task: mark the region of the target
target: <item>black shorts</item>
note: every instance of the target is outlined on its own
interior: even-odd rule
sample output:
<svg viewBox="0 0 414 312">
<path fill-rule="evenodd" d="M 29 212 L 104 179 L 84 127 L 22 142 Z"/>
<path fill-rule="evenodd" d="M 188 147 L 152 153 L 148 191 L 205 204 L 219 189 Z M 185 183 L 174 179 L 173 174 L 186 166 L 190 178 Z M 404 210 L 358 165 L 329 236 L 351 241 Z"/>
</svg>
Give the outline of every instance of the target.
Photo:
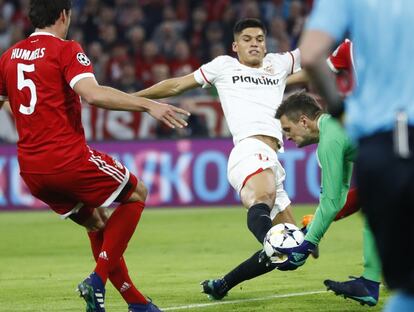
<svg viewBox="0 0 414 312">
<path fill-rule="evenodd" d="M 394 153 L 392 132 L 383 132 L 360 140 L 356 169 L 357 182 L 362 208 L 365 213 L 374 234 L 382 264 L 385 281 L 391 289 L 400 289 L 414 294 L 414 170 L 414 159 L 413 154 L 407 159 L 402 159 Z M 410 138 L 409 145 L 412 152 L 414 152 L 414 128 L 409 128 Z"/>
</svg>

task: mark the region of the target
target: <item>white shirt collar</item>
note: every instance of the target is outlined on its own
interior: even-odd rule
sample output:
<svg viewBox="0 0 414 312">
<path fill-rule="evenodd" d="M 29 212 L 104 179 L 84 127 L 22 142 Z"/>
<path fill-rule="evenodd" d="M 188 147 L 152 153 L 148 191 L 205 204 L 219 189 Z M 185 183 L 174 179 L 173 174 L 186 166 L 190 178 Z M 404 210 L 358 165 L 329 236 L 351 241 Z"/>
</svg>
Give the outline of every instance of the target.
<svg viewBox="0 0 414 312">
<path fill-rule="evenodd" d="M 317 126 L 318 130 L 320 129 L 320 125 L 321 121 L 323 118 L 323 116 L 328 115 L 324 113 L 325 114 L 321 114 L 318 118 L 317 122 Z"/>
<path fill-rule="evenodd" d="M 43 31 L 39 31 L 37 32 L 33 32 L 30 36 L 42 35 L 46 35 L 56 37 L 54 34 L 47 32 Z"/>
</svg>

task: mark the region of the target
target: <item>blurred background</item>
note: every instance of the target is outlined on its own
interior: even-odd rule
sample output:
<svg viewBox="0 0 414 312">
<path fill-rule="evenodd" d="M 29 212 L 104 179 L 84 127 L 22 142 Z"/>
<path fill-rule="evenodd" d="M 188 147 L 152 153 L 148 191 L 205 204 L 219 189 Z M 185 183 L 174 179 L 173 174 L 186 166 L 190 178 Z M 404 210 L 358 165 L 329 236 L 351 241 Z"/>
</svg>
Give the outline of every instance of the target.
<svg viewBox="0 0 414 312">
<path fill-rule="evenodd" d="M 191 73 L 201 65 L 220 55 L 227 54 L 234 56 L 231 50 L 233 25 L 239 18 L 252 17 L 261 19 L 267 26 L 267 52 L 284 52 L 296 48 L 299 36 L 312 5 L 312 0 L 244 0 L 240 1 L 220 0 L 73 0 L 72 22 L 68 37 L 79 42 L 93 63 L 95 74 L 99 83 L 112 86 L 127 92 L 133 92 L 152 85 L 167 78 Z M 149 206 L 164 206 L 239 205 L 238 196 L 228 184 L 226 174 L 227 158 L 232 146 L 232 141 L 214 88 L 208 89 L 199 88 L 166 102 L 183 107 L 192 113 L 188 128 L 180 130 L 171 130 L 157 123 L 147 114 L 107 111 L 83 104 L 82 117 L 87 139 L 92 146 L 112 154 L 124 163 L 133 172 L 143 179 L 150 190 L 148 201 Z M 45 209 L 44 205 L 31 197 L 19 176 L 15 147 L 17 136 L 12 115 L 1 109 L 0 114 L 0 210 L 19 209 Z M 285 153 L 279 155 L 287 172 L 286 188 L 294 202 L 307 203 L 316 201 L 319 194 L 319 171 L 312 147 L 300 150 L 287 143 Z M 29 0 L 0 0 L 0 52 L 4 51 L 16 42 L 28 36 L 33 30 L 27 16 Z"/>
</svg>

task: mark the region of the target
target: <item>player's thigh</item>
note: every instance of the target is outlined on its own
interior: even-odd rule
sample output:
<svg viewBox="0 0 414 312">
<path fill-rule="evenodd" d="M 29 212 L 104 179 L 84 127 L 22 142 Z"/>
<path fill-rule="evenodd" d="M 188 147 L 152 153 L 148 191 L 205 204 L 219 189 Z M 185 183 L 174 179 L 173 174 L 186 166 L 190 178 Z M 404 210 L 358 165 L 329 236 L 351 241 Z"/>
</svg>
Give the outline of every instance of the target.
<svg viewBox="0 0 414 312">
<path fill-rule="evenodd" d="M 91 209 L 90 212 L 89 217 L 85 218 L 86 219 L 80 218 L 79 219 L 79 215 L 75 214 L 69 216 L 70 219 L 76 223 L 77 223 L 83 226 L 89 231 L 99 231 L 104 229 L 108 218 L 108 213 L 104 207 L 97 207 L 99 208 Z"/>
<path fill-rule="evenodd" d="M 249 207 L 258 202 L 264 202 L 272 207 L 274 203 L 275 191 L 276 187 L 275 180 L 275 176 L 273 170 L 277 162 L 277 153 L 264 143 L 256 139 L 249 138 L 242 141 L 235 146 L 230 153 L 227 170 L 229 182 L 240 195 L 244 206 Z"/>
<path fill-rule="evenodd" d="M 23 179 L 30 190 L 33 196 L 44 202 L 53 210 L 60 215 L 62 219 L 68 218 L 78 224 L 83 225 L 86 223 L 85 227 L 91 230 L 97 230 L 104 225 L 99 215 L 94 214 L 94 208 L 90 206 L 86 208 L 84 205 L 77 197 L 74 193 L 69 191 L 65 181 L 77 182 L 76 177 L 72 171 L 61 173 L 44 175 L 40 174 L 20 173 Z"/>
<path fill-rule="evenodd" d="M 73 208 L 82 206 L 74 195 L 65 188 L 65 182 L 61 181 L 74 181 L 75 177 L 71 171 L 63 173 L 53 174 L 42 175 L 44 174 L 21 173 L 21 176 L 33 196 L 47 204 L 54 211 L 62 216 Z"/>
<path fill-rule="evenodd" d="M 128 171 L 128 169 L 108 155 L 91 149 L 89 157 L 79 163 L 73 170 L 46 175 L 26 174 L 21 175 L 28 185 L 33 195 L 43 201 L 64 218 L 69 217 L 77 223 L 84 224 L 90 217 L 93 221 L 93 215 L 95 207 L 107 207 L 114 202 L 127 202 L 134 193 L 135 201 L 146 197 L 146 191 L 135 176 Z"/>
<path fill-rule="evenodd" d="M 274 204 L 276 196 L 276 188 L 274 172 L 271 168 L 268 168 L 252 176 L 247 180 L 240 193 L 240 195 L 243 205 L 247 207 L 250 207 L 255 204 L 260 203 L 266 203 L 271 208 Z"/>
<path fill-rule="evenodd" d="M 128 198 L 126 198 L 122 199 L 122 202 L 133 202 L 138 201 L 145 202 L 146 198 L 148 194 L 148 191 L 146 187 L 142 181 L 140 180 L 138 180 L 136 186 L 134 190 Z"/>
<path fill-rule="evenodd" d="M 270 217 L 274 223 L 287 222 L 295 224 L 290 205 L 291 201 L 287 193 L 284 188 L 285 172 L 284 168 L 283 168 L 278 160 L 274 168 L 276 189 L 276 197 L 274 205 L 271 210 Z M 283 219 L 285 221 L 279 221 Z"/>
<path fill-rule="evenodd" d="M 287 223 L 296 224 L 292 211 L 292 208 L 290 204 L 289 205 L 282 210 L 283 211 L 278 211 L 278 212 L 272 220 L 273 225 L 275 225 L 281 223 Z"/>
</svg>

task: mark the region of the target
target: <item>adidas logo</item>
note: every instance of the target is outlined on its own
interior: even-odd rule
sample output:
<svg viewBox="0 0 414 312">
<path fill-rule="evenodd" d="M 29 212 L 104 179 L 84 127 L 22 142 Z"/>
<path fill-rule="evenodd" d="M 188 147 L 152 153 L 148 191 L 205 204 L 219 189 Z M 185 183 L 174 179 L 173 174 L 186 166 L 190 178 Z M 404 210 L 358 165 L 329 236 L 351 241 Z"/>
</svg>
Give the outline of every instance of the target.
<svg viewBox="0 0 414 312">
<path fill-rule="evenodd" d="M 128 290 L 131 286 L 129 283 L 125 282 L 124 282 L 121 287 L 120 292 L 122 293 Z"/>
<path fill-rule="evenodd" d="M 106 260 L 109 260 L 107 255 L 106 251 L 102 251 L 99 255 L 99 258 Z"/>
</svg>

